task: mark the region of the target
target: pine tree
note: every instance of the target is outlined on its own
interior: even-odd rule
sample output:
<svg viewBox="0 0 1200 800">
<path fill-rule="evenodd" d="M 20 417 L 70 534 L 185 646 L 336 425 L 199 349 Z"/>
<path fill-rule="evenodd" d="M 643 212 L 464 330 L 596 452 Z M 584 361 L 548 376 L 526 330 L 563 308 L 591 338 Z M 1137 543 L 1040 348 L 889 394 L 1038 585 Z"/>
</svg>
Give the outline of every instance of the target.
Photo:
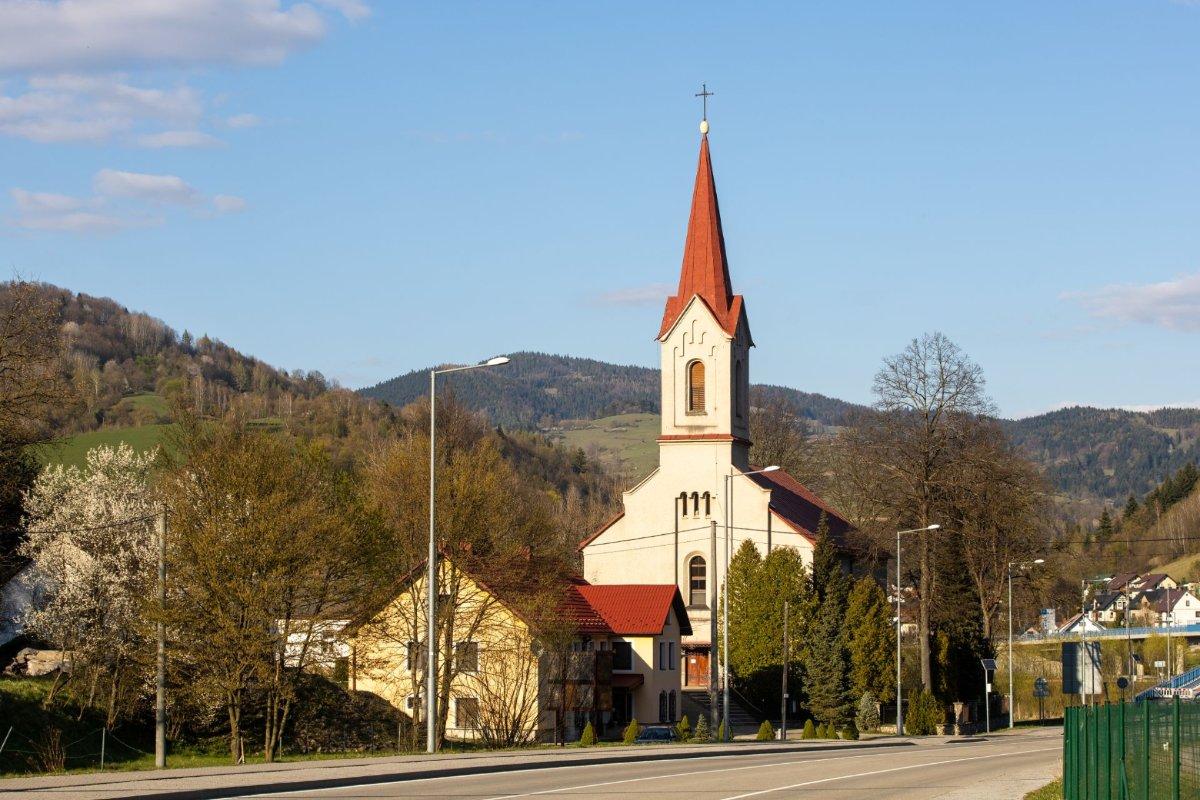
<svg viewBox="0 0 1200 800">
<path fill-rule="evenodd" d="M 818 602 L 824 602 L 829 587 L 842 575 L 840 561 L 836 546 L 832 540 L 830 533 L 827 515 L 823 510 L 819 518 L 816 534 L 816 541 L 813 552 L 812 571 L 812 587 Z"/>
<path fill-rule="evenodd" d="M 881 723 L 877 698 L 871 692 L 866 692 L 861 697 L 857 709 L 856 722 L 858 730 L 873 731 L 878 729 Z"/>
<path fill-rule="evenodd" d="M 1136 497 L 1131 493 L 1123 510 L 1123 521 L 1129 521 L 1139 511 L 1140 507 Z"/>
<path fill-rule="evenodd" d="M 709 724 L 705 715 L 701 714 L 698 718 L 692 739 L 692 741 L 699 743 L 707 743 L 711 741 L 711 734 Z"/>
<path fill-rule="evenodd" d="M 846 644 L 850 661 L 850 691 L 852 697 L 860 697 L 865 693 L 870 693 L 886 702 L 894 698 L 894 674 L 895 631 L 892 622 L 892 609 L 882 588 L 872 578 L 864 577 L 855 583 L 849 597 L 846 615 Z"/>
<path fill-rule="evenodd" d="M 596 737 L 593 725 L 591 721 L 588 721 L 581 735 L 579 742 L 581 747 L 590 747 L 596 745 Z"/>
<path fill-rule="evenodd" d="M 676 727 L 676 732 L 680 740 L 686 742 L 691 738 L 692 732 L 689 720 L 686 714 L 684 714 Z"/>
<path fill-rule="evenodd" d="M 1106 542 L 1110 540 L 1114 532 L 1113 521 L 1106 506 L 1102 511 L 1097 530 L 1097 539 L 1101 542 Z"/>
<path fill-rule="evenodd" d="M 843 626 L 845 615 L 844 595 L 831 584 L 827 589 L 827 595 L 810 627 L 809 637 L 811 642 L 805 667 L 808 678 L 809 708 L 818 719 L 832 723 L 843 721 L 852 713 L 852 698 L 849 687 L 849 660 L 847 656 Z"/>
</svg>

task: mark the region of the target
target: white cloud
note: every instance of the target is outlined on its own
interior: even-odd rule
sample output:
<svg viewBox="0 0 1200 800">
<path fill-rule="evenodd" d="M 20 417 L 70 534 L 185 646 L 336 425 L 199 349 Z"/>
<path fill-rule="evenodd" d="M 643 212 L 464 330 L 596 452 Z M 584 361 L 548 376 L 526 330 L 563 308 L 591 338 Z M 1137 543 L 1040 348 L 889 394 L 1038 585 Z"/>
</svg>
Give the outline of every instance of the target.
<svg viewBox="0 0 1200 800">
<path fill-rule="evenodd" d="M 593 297 L 593 302 L 598 305 L 611 306 L 641 306 L 662 304 L 669 295 L 673 294 L 673 289 L 669 284 L 655 283 L 642 286 L 625 288 L 598 294 Z"/>
<path fill-rule="evenodd" d="M 164 89 L 131 85 L 127 76 L 119 74 L 97 75 L 64 74 L 53 76 L 36 76 L 28 79 L 25 91 L 0 95 L 0 133 L 37 142 L 81 142 L 100 143 L 141 130 L 146 137 L 164 131 L 144 131 L 148 127 L 160 128 L 166 126 L 171 131 L 201 135 L 195 128 L 203 114 L 203 99 L 192 87 L 180 86 Z"/>
<path fill-rule="evenodd" d="M 238 196 L 221 194 L 217 194 L 212 198 L 213 205 L 218 214 L 222 214 L 237 213 L 245 210 L 247 204 L 244 198 Z"/>
<path fill-rule="evenodd" d="M 336 10 L 349 20 L 355 22 L 362 20 L 369 16 L 371 11 L 367 4 L 361 0 L 315 0 L 316 4 Z"/>
<path fill-rule="evenodd" d="M 19 213 L 10 221 L 15 227 L 31 230 L 83 233 L 108 233 L 126 228 L 156 224 L 161 221 L 144 214 L 120 214 L 104 208 L 105 202 L 102 197 L 81 198 L 68 195 L 40 192 L 33 192 L 14 187 L 10 192 Z"/>
<path fill-rule="evenodd" d="M 307 2 L 283 6 L 279 0 L 191 0 L 171 2 L 160 0 L 0 0 L 0 72 L 45 72 L 78 69 L 106 69 L 156 65 L 185 66 L 208 64 L 277 64 L 293 52 L 316 43 L 327 33 L 326 17 Z M 360 6 L 353 2 L 330 5 Z M 349 17 L 355 11 L 340 9 Z"/>
<path fill-rule="evenodd" d="M 194 130 L 171 130 L 156 133 L 139 135 L 136 141 L 141 146 L 151 148 L 181 148 L 212 147 L 224 144 L 221 140 L 205 132 Z"/>
<path fill-rule="evenodd" d="M 1153 325 L 1176 331 L 1200 331 L 1200 273 L 1181 276 L 1175 280 L 1144 284 L 1116 284 L 1086 291 L 1066 293 L 1062 298 L 1076 301 L 1095 318 L 1112 320 L 1121 323 L 1137 323 Z"/>
<path fill-rule="evenodd" d="M 93 177 L 93 188 L 97 194 L 109 197 L 130 198 L 165 204 L 194 205 L 201 201 L 201 195 L 197 190 L 178 176 L 140 173 L 103 169 Z"/>
<path fill-rule="evenodd" d="M 263 123 L 260 117 L 251 113 L 244 113 L 231 116 L 225 119 L 224 124 L 228 127 L 234 129 L 239 129 L 257 127 Z"/>
<path fill-rule="evenodd" d="M 15 188 L 10 191 L 19 211 L 31 213 L 48 212 L 62 213 L 80 209 L 85 205 L 85 201 L 80 198 L 59 194 L 27 191 L 19 188 Z"/>
</svg>

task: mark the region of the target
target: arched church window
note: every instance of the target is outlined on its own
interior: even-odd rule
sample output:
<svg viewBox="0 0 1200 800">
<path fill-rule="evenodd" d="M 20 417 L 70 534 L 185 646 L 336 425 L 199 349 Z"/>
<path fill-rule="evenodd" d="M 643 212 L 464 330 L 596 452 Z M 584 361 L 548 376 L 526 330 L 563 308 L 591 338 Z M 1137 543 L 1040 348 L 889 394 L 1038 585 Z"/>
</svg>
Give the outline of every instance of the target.
<svg viewBox="0 0 1200 800">
<path fill-rule="evenodd" d="M 707 573 L 705 559 L 700 556 L 694 556 L 689 561 L 689 605 L 695 607 L 705 607 L 707 603 Z"/>
<path fill-rule="evenodd" d="M 688 514 L 688 495 L 686 491 L 680 492 L 680 494 L 678 499 L 681 505 L 681 514 L 686 517 Z"/>
<path fill-rule="evenodd" d="M 705 507 L 705 517 L 711 517 L 711 492 L 705 492 L 703 496 Z"/>
<path fill-rule="evenodd" d="M 687 409 L 688 413 L 705 413 L 705 368 L 703 362 L 697 360 L 690 363 L 687 369 L 688 388 Z"/>
</svg>

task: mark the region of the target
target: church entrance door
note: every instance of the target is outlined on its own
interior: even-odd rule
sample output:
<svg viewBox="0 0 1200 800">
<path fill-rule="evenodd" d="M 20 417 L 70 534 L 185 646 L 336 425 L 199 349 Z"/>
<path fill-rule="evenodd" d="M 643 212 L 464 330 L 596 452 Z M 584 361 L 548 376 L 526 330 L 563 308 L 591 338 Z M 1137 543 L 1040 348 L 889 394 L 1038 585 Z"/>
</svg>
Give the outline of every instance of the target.
<svg viewBox="0 0 1200 800">
<path fill-rule="evenodd" d="M 686 685 L 690 687 L 707 687 L 709 680 L 709 652 L 705 650 L 687 650 L 686 655 Z"/>
</svg>

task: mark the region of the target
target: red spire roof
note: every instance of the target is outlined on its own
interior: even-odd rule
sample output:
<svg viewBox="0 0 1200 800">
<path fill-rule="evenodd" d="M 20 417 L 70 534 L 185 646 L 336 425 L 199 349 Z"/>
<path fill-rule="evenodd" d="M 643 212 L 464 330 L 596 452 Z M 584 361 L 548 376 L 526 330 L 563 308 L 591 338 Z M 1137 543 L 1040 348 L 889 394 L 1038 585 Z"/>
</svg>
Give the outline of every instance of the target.
<svg viewBox="0 0 1200 800">
<path fill-rule="evenodd" d="M 727 263 L 717 195 L 712 170 L 707 135 L 703 135 L 702 140 L 679 285 L 676 295 L 667 299 L 659 337 L 663 337 L 675 323 L 693 297 L 699 295 L 727 333 L 734 336 L 742 308 L 742 296 L 733 294 Z"/>
</svg>

